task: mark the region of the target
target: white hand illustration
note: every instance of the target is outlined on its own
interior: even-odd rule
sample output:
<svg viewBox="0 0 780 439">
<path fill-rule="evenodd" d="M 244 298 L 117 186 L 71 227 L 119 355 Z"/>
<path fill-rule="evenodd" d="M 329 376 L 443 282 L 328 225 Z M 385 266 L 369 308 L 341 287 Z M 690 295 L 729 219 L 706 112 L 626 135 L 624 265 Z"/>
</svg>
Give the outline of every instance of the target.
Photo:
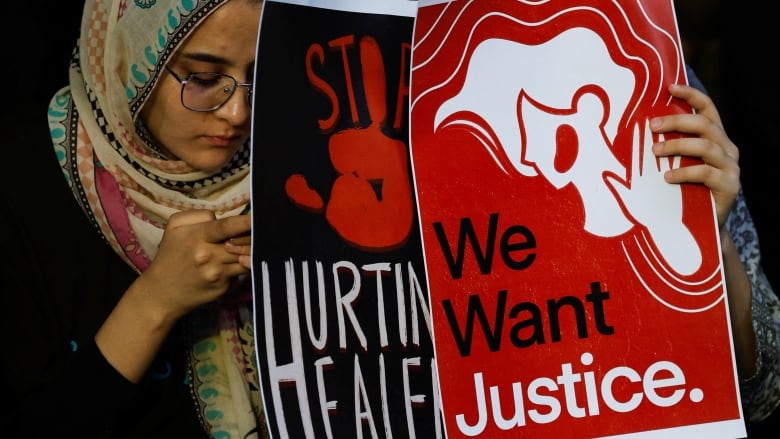
<svg viewBox="0 0 780 439">
<path fill-rule="evenodd" d="M 657 158 L 652 152 L 652 135 L 647 122 L 643 133 L 640 134 L 638 125 L 634 127 L 634 142 L 632 150 L 632 169 L 630 181 L 628 185 L 613 177 L 606 175 L 606 181 L 618 195 L 618 200 L 627 210 L 635 223 L 645 226 L 665 261 L 677 272 L 683 275 L 692 274 L 698 269 L 702 261 L 701 252 L 694 238 L 682 220 L 683 203 L 682 196 L 682 189 L 680 185 L 667 183 L 662 176 L 667 170 L 679 167 L 681 157 L 675 156 L 671 165 L 666 157 Z M 662 134 L 659 140 L 664 141 Z"/>
</svg>

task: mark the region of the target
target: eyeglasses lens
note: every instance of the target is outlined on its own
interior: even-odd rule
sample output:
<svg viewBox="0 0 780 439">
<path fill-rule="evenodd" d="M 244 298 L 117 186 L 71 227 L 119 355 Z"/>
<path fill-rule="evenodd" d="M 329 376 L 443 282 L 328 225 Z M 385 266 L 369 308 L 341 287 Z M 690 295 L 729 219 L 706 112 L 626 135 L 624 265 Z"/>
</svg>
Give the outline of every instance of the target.
<svg viewBox="0 0 780 439">
<path fill-rule="evenodd" d="M 232 95 L 238 83 L 232 77 L 217 73 L 193 73 L 185 80 L 182 92 L 182 103 L 188 108 L 198 111 L 206 111 L 216 109 L 226 102 Z"/>
</svg>

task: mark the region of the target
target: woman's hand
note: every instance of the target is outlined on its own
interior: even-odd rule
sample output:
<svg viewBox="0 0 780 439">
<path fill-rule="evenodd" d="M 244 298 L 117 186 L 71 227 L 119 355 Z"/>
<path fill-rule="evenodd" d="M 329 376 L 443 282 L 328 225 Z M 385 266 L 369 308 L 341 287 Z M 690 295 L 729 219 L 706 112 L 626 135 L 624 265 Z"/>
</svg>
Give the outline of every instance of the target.
<svg viewBox="0 0 780 439">
<path fill-rule="evenodd" d="M 251 269 L 251 235 L 245 235 L 231 238 L 225 242 L 225 249 L 229 252 L 238 256 L 239 263 L 247 269 Z"/>
<path fill-rule="evenodd" d="M 224 295 L 237 277 L 250 271 L 239 262 L 239 256 L 226 250 L 225 242 L 231 238 L 248 234 L 251 227 L 250 215 L 240 215 L 217 220 L 212 212 L 204 210 L 178 212 L 170 217 L 156 256 L 148 267 L 129 288 L 96 334 L 95 341 L 105 358 L 119 373 L 132 382 L 140 382 L 168 333 L 179 318 L 200 305 L 214 301 Z"/>
<path fill-rule="evenodd" d="M 689 136 L 659 142 L 653 146 L 653 152 L 659 157 L 677 155 L 700 158 L 704 163 L 668 170 L 665 174 L 665 180 L 670 183 L 702 183 L 710 189 L 714 198 L 719 226 L 722 229 L 740 188 L 740 169 L 738 164 L 739 154 L 738 148 L 728 137 L 723 127 L 718 111 L 710 97 L 695 88 L 684 85 L 673 84 L 668 88 L 672 96 L 685 100 L 695 110 L 695 114 L 676 114 L 653 118 L 650 123 L 651 129 L 654 133 L 683 133 Z"/>
<path fill-rule="evenodd" d="M 730 140 L 725 132 L 716 107 L 708 96 L 694 88 L 682 85 L 673 85 L 668 89 L 673 96 L 684 100 L 695 110 L 695 114 L 682 114 L 659 117 L 651 120 L 651 128 L 655 133 L 680 132 L 691 136 L 657 143 L 652 149 L 657 156 L 678 155 L 700 158 L 704 163 L 670 170 L 665 173 L 665 181 L 672 183 L 692 182 L 704 184 L 710 189 L 714 199 L 721 236 L 721 246 L 730 317 L 738 370 L 742 379 L 751 376 L 756 372 L 756 338 L 753 330 L 751 305 L 752 301 L 750 281 L 729 233 L 724 227 L 726 220 L 739 192 L 740 184 L 739 151 L 735 144 Z"/>
<path fill-rule="evenodd" d="M 158 252 L 150 266 L 136 281 L 148 295 L 147 299 L 162 312 L 176 318 L 180 317 L 198 306 L 215 300 L 227 291 L 233 279 L 240 275 L 248 273 L 248 268 L 240 262 L 240 255 L 228 250 L 227 242 L 232 238 L 248 234 L 251 227 L 251 219 L 249 215 L 240 215 L 216 220 L 214 213 L 206 210 L 183 211 L 172 215 L 165 230 Z"/>
</svg>

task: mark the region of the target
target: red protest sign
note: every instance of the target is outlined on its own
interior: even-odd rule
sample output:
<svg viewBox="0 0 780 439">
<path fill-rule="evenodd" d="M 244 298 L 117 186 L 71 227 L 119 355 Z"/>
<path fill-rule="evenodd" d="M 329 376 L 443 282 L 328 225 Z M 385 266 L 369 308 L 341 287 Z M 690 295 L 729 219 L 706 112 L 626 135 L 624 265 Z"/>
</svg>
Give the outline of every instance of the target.
<svg viewBox="0 0 780 439">
<path fill-rule="evenodd" d="M 671 1 L 558 1 L 554 2 L 420 1 L 413 38 L 410 127 L 412 157 L 430 298 L 443 413 L 448 437 L 601 437 L 641 432 L 646 436 L 744 437 L 716 222 L 708 189 L 695 185 L 670 185 L 663 181 L 664 170 L 691 164 L 690 158 L 656 159 L 649 148 L 662 138 L 649 131 L 652 116 L 690 110 L 669 96 L 666 85 L 685 82 L 684 64 Z"/>
</svg>

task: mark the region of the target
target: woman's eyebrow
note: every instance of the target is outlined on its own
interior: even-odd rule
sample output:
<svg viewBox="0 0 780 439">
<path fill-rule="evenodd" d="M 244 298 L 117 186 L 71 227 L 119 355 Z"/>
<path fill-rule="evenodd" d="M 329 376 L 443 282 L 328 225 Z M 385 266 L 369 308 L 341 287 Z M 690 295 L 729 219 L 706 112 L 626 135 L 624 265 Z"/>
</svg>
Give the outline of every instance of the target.
<svg viewBox="0 0 780 439">
<path fill-rule="evenodd" d="M 185 59 L 195 61 L 205 62 L 217 65 L 229 66 L 233 64 L 227 59 L 220 56 L 209 53 L 199 52 L 193 52 L 189 53 L 183 53 L 178 56 L 179 59 Z M 254 70 L 255 61 L 254 63 L 254 59 L 251 64 L 248 68 L 250 70 Z"/>
<path fill-rule="evenodd" d="M 179 55 L 180 58 L 189 59 L 189 60 L 206 62 L 214 64 L 222 64 L 226 65 L 231 63 L 228 60 L 220 56 L 208 53 L 196 52 L 190 53 L 183 53 Z"/>
</svg>

